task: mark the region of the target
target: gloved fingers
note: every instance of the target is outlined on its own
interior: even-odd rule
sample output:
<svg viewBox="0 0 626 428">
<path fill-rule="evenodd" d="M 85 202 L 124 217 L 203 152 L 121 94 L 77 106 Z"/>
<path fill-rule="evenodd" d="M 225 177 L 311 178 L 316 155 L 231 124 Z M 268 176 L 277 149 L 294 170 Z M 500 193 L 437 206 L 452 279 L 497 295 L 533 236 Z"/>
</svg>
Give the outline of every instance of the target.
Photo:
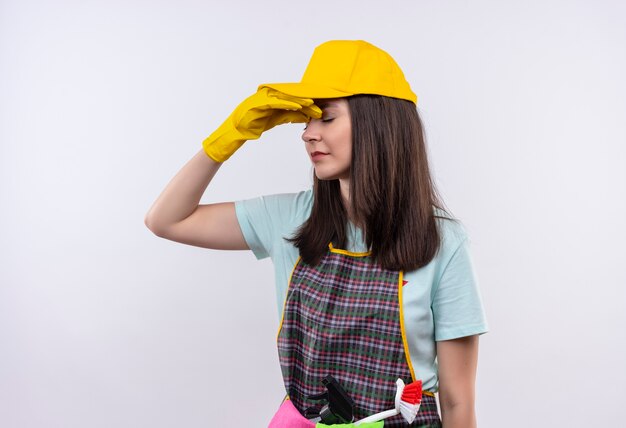
<svg viewBox="0 0 626 428">
<path fill-rule="evenodd" d="M 309 106 L 303 106 L 301 112 L 311 118 L 313 118 L 318 119 L 322 117 L 322 111 L 320 107 L 314 104 L 313 104 Z"/>
<path fill-rule="evenodd" d="M 303 98 L 292 96 L 276 90 L 269 88 L 261 88 L 263 89 L 267 89 L 268 96 L 275 97 L 282 100 L 295 102 L 301 105 L 303 113 L 312 118 L 321 118 L 322 114 L 320 107 L 314 104 L 314 100 L 309 98 Z"/>
<path fill-rule="evenodd" d="M 299 111 L 303 109 L 303 106 L 299 103 L 295 101 L 277 99 L 273 100 L 269 100 L 265 105 L 257 107 L 260 109 L 283 110 L 290 111 Z"/>
<path fill-rule="evenodd" d="M 237 114 L 232 116 L 232 122 L 234 127 L 238 129 L 243 129 L 256 130 L 260 132 L 269 129 L 264 126 L 269 121 L 271 117 L 278 113 L 286 112 L 299 111 L 302 107 L 298 104 L 294 102 L 282 100 L 265 98 L 260 97 L 253 100 L 255 104 L 249 103 L 243 108 L 237 110 Z"/>
<path fill-rule="evenodd" d="M 301 123 L 308 122 L 309 118 L 300 111 L 280 110 L 265 110 L 262 115 L 258 114 L 248 116 L 242 120 L 237 128 L 242 135 L 247 139 L 257 138 L 264 132 L 278 125 L 288 123 Z"/>
<path fill-rule="evenodd" d="M 289 95 L 274 89 L 266 87 L 261 89 L 261 91 L 266 90 L 267 96 L 295 102 L 303 106 L 309 106 L 314 104 L 313 99 L 309 98 L 305 98 Z"/>
<path fill-rule="evenodd" d="M 302 106 L 298 103 L 293 101 L 283 100 L 275 98 L 261 98 L 253 100 L 256 102 L 247 105 L 241 109 L 242 116 L 251 114 L 260 116 L 273 114 L 274 109 L 275 110 L 297 111 L 302 109 Z"/>
<path fill-rule="evenodd" d="M 301 111 L 292 111 L 288 112 L 276 112 L 269 120 L 267 125 L 267 129 L 271 129 L 275 126 L 288 123 L 305 123 L 309 121 L 309 117 Z"/>
<path fill-rule="evenodd" d="M 264 114 L 265 110 L 279 109 L 286 110 L 300 110 L 302 105 L 290 99 L 282 99 L 268 94 L 267 88 L 263 88 L 247 98 L 235 109 L 234 114 L 237 120 L 246 115 L 251 114 Z"/>
<path fill-rule="evenodd" d="M 261 89 L 244 101 L 238 110 L 240 114 L 234 118 L 235 122 L 239 123 L 244 117 L 249 115 L 257 117 L 273 115 L 276 110 L 292 111 L 302 111 L 306 116 L 314 118 L 320 118 L 322 114 L 321 109 L 315 105 L 312 99 L 294 97 L 266 87 Z"/>
<path fill-rule="evenodd" d="M 315 104 L 313 99 L 307 98 L 302 98 L 289 95 L 273 89 L 267 88 L 262 89 L 268 89 L 268 96 L 272 96 L 282 100 L 296 102 L 302 106 L 302 111 L 308 116 L 312 118 L 321 118 L 322 114 L 321 108 Z"/>
</svg>

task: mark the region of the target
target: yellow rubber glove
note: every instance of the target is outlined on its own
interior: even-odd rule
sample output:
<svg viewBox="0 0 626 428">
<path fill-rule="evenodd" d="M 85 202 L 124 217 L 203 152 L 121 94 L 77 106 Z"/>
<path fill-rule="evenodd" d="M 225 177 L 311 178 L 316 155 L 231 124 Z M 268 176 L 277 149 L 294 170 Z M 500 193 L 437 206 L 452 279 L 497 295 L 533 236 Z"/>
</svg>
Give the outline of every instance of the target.
<svg viewBox="0 0 626 428">
<path fill-rule="evenodd" d="M 214 160 L 218 162 L 225 162 L 245 141 L 258 139 L 262 133 L 280 124 L 289 123 L 306 123 L 312 118 L 320 118 L 322 114 L 321 109 L 310 99 L 293 97 L 270 88 L 265 87 L 243 101 L 231 114 L 223 124 L 202 142 L 205 153 Z"/>
</svg>

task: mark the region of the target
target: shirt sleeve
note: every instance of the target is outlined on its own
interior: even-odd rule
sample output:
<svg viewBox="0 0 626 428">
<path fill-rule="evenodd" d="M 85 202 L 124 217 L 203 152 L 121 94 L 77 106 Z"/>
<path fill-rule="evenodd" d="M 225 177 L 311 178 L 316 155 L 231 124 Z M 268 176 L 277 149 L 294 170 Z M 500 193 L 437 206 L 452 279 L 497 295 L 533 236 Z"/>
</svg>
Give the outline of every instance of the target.
<svg viewBox="0 0 626 428">
<path fill-rule="evenodd" d="M 434 294 L 432 306 L 435 328 L 435 340 L 440 341 L 453 339 L 467 336 L 485 333 L 489 330 L 469 249 L 470 243 L 469 238 L 464 237 L 454 252 L 445 268 Z"/>
<path fill-rule="evenodd" d="M 310 210 L 311 200 L 311 191 L 305 191 L 297 193 L 269 195 L 235 202 L 235 209 L 238 221 L 245 240 L 257 259 L 262 259 L 273 256 L 273 251 L 278 241 L 292 234 L 295 227 L 299 226 L 305 219 Z"/>
</svg>

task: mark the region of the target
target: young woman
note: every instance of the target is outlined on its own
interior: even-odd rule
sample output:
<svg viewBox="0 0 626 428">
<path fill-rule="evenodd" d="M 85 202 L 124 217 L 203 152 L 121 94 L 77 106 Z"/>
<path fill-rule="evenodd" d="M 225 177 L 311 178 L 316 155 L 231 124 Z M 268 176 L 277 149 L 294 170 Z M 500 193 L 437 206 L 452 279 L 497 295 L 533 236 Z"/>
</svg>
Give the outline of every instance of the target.
<svg viewBox="0 0 626 428">
<path fill-rule="evenodd" d="M 386 417 L 384 426 L 475 427 L 474 400 L 479 335 L 488 330 L 471 261 L 468 237 L 463 227 L 444 210 L 430 174 L 422 126 L 416 107 L 417 99 L 396 62 L 384 51 L 364 41 L 329 41 L 316 48 L 301 82 L 260 85 L 257 92 L 242 102 L 228 119 L 203 142 L 203 147 L 171 181 L 146 215 L 146 225 L 159 237 L 212 249 L 252 250 L 257 258 L 272 257 L 282 317 L 278 337 L 278 350 L 288 400 L 284 401 L 270 425 L 276 427 L 315 426 L 312 421 L 333 419 L 324 401 L 311 397 L 324 392 L 330 374 L 353 402 L 346 421 L 356 421 L 394 407 L 404 400 L 401 383 L 419 385 L 423 391 L 419 410 L 412 423 L 403 414 Z M 307 124 L 301 138 L 314 166 L 314 188 L 293 194 L 272 195 L 238 202 L 199 205 L 200 199 L 218 169 L 245 141 L 258 138 L 267 129 L 288 122 Z M 441 420 L 433 393 L 439 392 Z"/>
</svg>

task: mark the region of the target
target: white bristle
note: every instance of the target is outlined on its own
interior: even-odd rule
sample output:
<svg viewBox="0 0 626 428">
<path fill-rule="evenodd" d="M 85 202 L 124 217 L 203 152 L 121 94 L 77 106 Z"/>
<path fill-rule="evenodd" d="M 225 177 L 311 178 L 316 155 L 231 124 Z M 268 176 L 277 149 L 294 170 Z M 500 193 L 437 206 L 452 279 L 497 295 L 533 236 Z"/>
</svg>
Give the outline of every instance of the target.
<svg viewBox="0 0 626 428">
<path fill-rule="evenodd" d="M 410 424 L 414 421 L 416 417 L 420 407 L 420 403 L 414 404 L 410 404 L 403 401 L 400 404 L 400 412 L 404 419 Z"/>
</svg>

